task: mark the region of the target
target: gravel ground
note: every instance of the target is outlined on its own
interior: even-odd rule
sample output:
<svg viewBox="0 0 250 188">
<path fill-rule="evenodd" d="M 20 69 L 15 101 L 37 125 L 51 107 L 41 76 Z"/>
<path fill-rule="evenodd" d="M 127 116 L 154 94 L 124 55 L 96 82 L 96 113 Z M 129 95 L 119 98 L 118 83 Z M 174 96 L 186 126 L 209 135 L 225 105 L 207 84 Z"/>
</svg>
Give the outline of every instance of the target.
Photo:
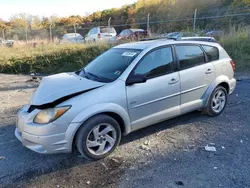
<svg viewBox="0 0 250 188">
<path fill-rule="evenodd" d="M 76 153 L 72 154 L 52 155 L 43 155 L 35 153 L 23 147 L 19 141 L 14 137 L 15 119 L 15 115 L 18 110 L 23 104 L 27 103 L 34 89 L 39 83 L 31 81 L 29 77 L 8 75 L 0 75 L 0 187 L 74 187 L 99 188 L 97 187 L 120 188 L 136 187 L 150 188 L 154 187 L 159 188 L 177 188 L 181 187 L 190 188 L 215 188 L 219 187 L 232 188 L 250 188 L 250 160 L 249 156 L 250 150 L 250 115 L 250 80 L 245 77 L 238 82 L 236 90 L 229 98 L 229 103 L 224 113 L 218 117 L 213 118 L 202 115 L 200 112 L 194 112 L 138 131 L 123 138 L 121 144 L 113 154 L 107 158 L 99 161 L 93 162 L 88 161 L 81 157 Z M 217 148 L 215 152 L 207 151 L 203 148 L 207 145 Z"/>
</svg>

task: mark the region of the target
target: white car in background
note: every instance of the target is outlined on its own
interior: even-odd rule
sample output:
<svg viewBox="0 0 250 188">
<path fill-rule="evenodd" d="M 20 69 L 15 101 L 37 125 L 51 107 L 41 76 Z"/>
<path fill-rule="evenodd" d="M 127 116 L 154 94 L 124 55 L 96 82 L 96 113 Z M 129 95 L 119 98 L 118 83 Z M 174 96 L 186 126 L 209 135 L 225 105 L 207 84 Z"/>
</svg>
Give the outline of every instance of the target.
<svg viewBox="0 0 250 188">
<path fill-rule="evenodd" d="M 2 38 L 0 38 L 0 46 L 9 47 L 13 47 L 15 41 L 13 40 L 6 40 Z"/>
<path fill-rule="evenodd" d="M 107 42 L 114 42 L 116 39 L 117 34 L 116 30 L 112 27 L 104 26 L 98 26 L 100 27 L 95 27 L 90 30 L 86 36 L 85 41 L 87 42 L 85 43 L 100 42 L 102 41 Z"/>
<path fill-rule="evenodd" d="M 64 35 L 61 39 L 59 43 L 63 44 L 68 43 L 84 43 L 84 38 L 81 34 L 77 33 L 66 33 L 68 34 L 64 34 Z"/>
</svg>

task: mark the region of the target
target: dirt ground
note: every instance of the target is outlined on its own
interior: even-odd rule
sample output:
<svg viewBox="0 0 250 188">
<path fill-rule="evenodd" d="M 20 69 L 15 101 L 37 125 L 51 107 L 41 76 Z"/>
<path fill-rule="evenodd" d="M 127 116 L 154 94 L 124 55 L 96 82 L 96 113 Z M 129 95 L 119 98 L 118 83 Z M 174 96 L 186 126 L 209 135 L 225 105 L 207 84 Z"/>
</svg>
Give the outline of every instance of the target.
<svg viewBox="0 0 250 188">
<path fill-rule="evenodd" d="M 120 145 L 114 153 L 105 159 L 94 162 L 88 161 L 77 154 L 45 155 L 35 153 L 27 149 L 14 137 L 15 121 L 15 115 L 22 105 L 26 104 L 38 84 L 36 80 L 32 81 L 30 77 L 14 75 L 0 75 L 0 187 L 26 187 L 30 188 L 51 187 L 76 187 L 97 188 L 101 187 L 116 188 L 163 188 L 177 188 L 181 187 L 190 188 L 215 188 L 219 187 L 232 188 L 250 188 L 250 114 L 250 79 L 246 77 L 238 79 L 236 91 L 229 98 L 229 102 L 225 111 L 222 115 L 214 118 L 203 115 L 199 112 L 194 112 L 138 131 L 123 138 Z M 217 149 L 214 152 L 205 150 L 206 145 L 213 146 Z"/>
</svg>

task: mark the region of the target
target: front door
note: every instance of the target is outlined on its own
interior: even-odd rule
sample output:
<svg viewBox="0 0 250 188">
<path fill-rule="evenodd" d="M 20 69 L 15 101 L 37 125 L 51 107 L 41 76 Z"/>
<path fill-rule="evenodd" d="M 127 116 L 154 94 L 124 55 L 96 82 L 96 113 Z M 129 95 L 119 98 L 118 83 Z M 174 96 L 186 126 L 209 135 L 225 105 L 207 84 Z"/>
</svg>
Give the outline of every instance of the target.
<svg viewBox="0 0 250 188">
<path fill-rule="evenodd" d="M 179 73 L 174 71 L 174 62 L 173 55 L 171 47 L 162 47 L 154 50 L 145 55 L 130 75 L 131 76 L 138 74 L 142 74 L 146 75 L 147 79 L 146 83 L 140 83 L 131 85 L 126 87 L 127 93 L 127 97 L 128 105 L 132 128 L 133 131 L 164 120 L 176 116 L 180 114 L 180 82 Z"/>
</svg>

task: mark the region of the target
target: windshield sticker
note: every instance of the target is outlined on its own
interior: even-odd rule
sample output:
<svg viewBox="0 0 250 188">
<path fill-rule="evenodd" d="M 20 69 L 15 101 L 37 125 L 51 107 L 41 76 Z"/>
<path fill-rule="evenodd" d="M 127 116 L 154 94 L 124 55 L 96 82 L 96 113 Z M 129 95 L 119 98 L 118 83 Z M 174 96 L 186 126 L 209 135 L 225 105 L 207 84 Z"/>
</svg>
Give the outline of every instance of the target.
<svg viewBox="0 0 250 188">
<path fill-rule="evenodd" d="M 113 74 L 118 75 L 122 74 L 121 73 L 121 71 L 117 71 Z"/>
<path fill-rule="evenodd" d="M 125 52 L 122 54 L 122 56 L 131 57 L 135 56 L 137 53 L 138 52 L 127 52 L 129 51 Z"/>
</svg>

